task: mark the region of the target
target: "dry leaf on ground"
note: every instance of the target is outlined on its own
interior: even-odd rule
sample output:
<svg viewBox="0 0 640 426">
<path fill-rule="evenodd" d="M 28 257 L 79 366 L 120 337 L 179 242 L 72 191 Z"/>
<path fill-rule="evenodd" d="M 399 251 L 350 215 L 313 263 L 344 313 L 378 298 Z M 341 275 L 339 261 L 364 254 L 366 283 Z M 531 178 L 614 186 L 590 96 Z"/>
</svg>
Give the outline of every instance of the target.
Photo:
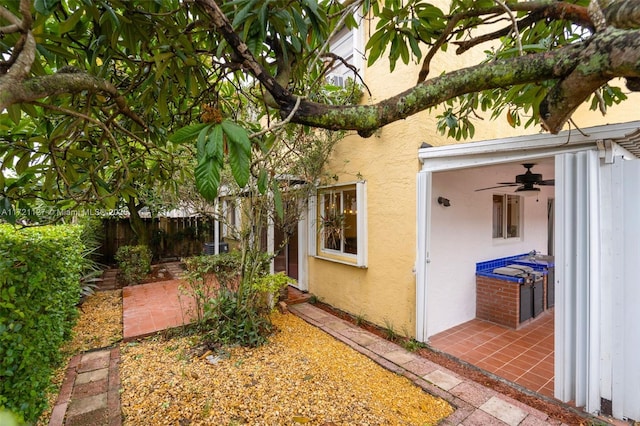
<svg viewBox="0 0 640 426">
<path fill-rule="evenodd" d="M 191 349 L 196 343 L 194 336 L 167 340 L 157 337 L 138 343 L 122 344 L 120 372 L 123 389 L 121 399 L 125 425 L 212 425 L 287 425 L 291 424 L 328 425 L 413 425 L 434 424 L 452 412 L 452 407 L 445 401 L 431 396 L 404 378 L 386 370 L 364 356 L 293 315 L 274 314 L 273 320 L 279 330 L 266 345 L 258 348 L 228 348 L 228 355 L 212 366 L 204 357 L 193 357 Z"/>
<path fill-rule="evenodd" d="M 63 351 L 73 354 L 110 346 L 122 340 L 122 290 L 114 290 L 110 291 L 103 291 L 97 292 L 86 299 L 80 309 L 80 315 L 74 328 L 72 340 L 63 346 Z"/>
</svg>

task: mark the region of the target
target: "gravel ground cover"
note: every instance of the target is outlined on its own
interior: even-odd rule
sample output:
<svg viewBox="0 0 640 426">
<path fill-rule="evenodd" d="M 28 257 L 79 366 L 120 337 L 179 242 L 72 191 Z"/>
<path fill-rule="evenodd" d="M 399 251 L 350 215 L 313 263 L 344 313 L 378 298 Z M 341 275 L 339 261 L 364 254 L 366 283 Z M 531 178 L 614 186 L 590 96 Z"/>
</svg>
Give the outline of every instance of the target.
<svg viewBox="0 0 640 426">
<path fill-rule="evenodd" d="M 197 337 L 166 338 L 159 336 L 122 345 L 120 372 L 123 389 L 121 399 L 125 425 L 299 425 L 432 425 L 454 411 L 447 402 L 429 395 L 403 377 L 391 373 L 345 345 L 293 315 L 274 314 L 273 321 L 278 329 L 267 344 L 258 348 L 231 347 L 213 351 L 197 350 Z"/>
<path fill-rule="evenodd" d="M 90 296 L 80 308 L 80 315 L 73 331 L 73 338 L 68 344 L 64 346 L 63 351 L 74 354 L 90 350 L 112 346 L 122 340 L 122 290 L 113 290 L 111 291 L 100 291 Z"/>
</svg>

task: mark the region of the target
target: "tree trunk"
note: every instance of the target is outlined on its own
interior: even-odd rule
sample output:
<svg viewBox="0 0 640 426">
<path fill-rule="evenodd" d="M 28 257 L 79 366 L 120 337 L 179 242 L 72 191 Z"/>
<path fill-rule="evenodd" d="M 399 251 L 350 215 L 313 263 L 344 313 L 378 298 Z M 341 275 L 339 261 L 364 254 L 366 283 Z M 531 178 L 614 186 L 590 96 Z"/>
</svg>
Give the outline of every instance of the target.
<svg viewBox="0 0 640 426">
<path fill-rule="evenodd" d="M 127 202 L 127 206 L 130 214 L 129 222 L 132 230 L 137 238 L 137 244 L 142 245 L 150 246 L 150 233 L 144 221 L 139 214 L 139 209 L 143 206 L 141 205 L 136 206 L 135 199 L 131 196 Z"/>
</svg>

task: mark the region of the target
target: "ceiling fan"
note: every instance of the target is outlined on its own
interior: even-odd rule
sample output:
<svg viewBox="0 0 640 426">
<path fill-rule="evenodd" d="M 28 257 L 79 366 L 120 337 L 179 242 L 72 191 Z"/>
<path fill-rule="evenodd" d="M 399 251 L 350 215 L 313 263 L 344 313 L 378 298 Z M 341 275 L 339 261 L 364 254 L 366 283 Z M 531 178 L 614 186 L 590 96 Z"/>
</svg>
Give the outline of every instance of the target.
<svg viewBox="0 0 640 426">
<path fill-rule="evenodd" d="M 499 182 L 497 186 L 488 187 L 486 188 L 477 189 L 474 191 L 480 191 L 505 187 L 518 186 L 515 192 L 534 191 L 541 191 L 537 186 L 552 186 L 556 183 L 554 179 L 543 180 L 542 174 L 533 173 L 531 169 L 536 163 L 525 163 L 521 164 L 526 168 L 526 172 L 523 174 L 516 175 L 515 182 Z"/>
</svg>

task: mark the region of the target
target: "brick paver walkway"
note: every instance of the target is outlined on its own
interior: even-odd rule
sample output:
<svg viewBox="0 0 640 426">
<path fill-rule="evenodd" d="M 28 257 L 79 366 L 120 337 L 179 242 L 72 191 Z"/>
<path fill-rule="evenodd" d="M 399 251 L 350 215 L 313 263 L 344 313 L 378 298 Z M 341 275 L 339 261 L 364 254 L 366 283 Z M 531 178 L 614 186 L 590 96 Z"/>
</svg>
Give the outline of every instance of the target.
<svg viewBox="0 0 640 426">
<path fill-rule="evenodd" d="M 73 357 L 68 366 L 64 381 L 50 419 L 49 426 L 117 426 L 122 425 L 120 403 L 120 380 L 118 370 L 118 365 L 120 358 L 119 348 L 114 348 L 79 354 Z"/>
</svg>

